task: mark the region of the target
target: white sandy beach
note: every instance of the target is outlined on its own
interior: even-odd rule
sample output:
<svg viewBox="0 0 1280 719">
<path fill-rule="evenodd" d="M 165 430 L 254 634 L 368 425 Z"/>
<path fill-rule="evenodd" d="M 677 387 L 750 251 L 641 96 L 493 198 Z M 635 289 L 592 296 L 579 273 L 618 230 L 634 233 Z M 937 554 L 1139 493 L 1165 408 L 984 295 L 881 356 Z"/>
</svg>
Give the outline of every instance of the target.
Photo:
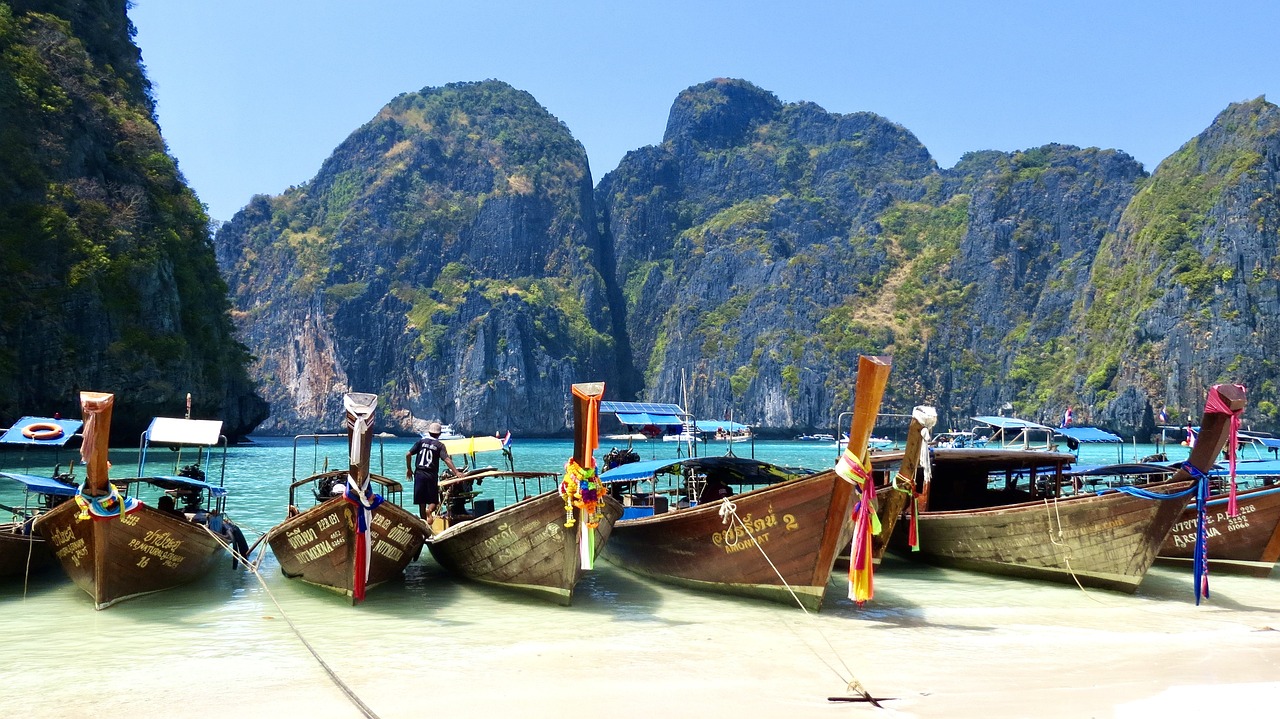
<svg viewBox="0 0 1280 719">
<path fill-rule="evenodd" d="M 267 584 L 309 643 L 377 717 L 560 717 L 584 712 L 613 717 L 701 716 L 1068 717 L 1224 716 L 1268 705 L 1280 692 L 1280 578 L 1211 577 L 1212 598 L 1196 607 L 1183 570 L 1156 568 L 1134 596 L 922 567 L 891 560 L 878 572 L 876 600 L 860 611 L 844 598 L 841 580 L 833 580 L 824 610 L 815 616 L 761 602 L 712 596 L 652 584 L 605 565 L 582 584 L 573 608 L 561 608 L 452 580 L 429 562 L 413 567 L 405 584 L 380 588 L 354 610 L 335 597 L 265 573 Z M 243 575 L 232 580 L 235 600 L 221 606 L 201 600 L 211 588 L 196 586 L 173 591 L 163 612 L 143 599 L 96 613 L 65 585 L 38 587 L 25 601 L 6 594 L 3 606 L 29 630 L 10 634 L 0 668 L 0 707 L 31 717 L 169 717 L 208 712 L 237 717 L 358 717 L 362 715 L 298 640 L 257 583 Z M 850 673 L 883 701 L 884 708 L 827 701 L 843 694 Z"/>
</svg>

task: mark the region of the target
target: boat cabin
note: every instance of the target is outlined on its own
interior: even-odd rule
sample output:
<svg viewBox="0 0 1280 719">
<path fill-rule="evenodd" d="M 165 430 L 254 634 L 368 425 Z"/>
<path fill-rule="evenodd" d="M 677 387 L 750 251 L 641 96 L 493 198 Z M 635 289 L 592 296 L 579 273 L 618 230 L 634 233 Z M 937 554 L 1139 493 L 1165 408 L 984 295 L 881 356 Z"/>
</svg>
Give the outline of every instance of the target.
<svg viewBox="0 0 1280 719">
<path fill-rule="evenodd" d="M 811 469 L 783 467 L 758 460 L 734 456 L 717 456 L 643 461 L 623 465 L 604 472 L 600 477 L 612 495 L 619 499 L 624 507 L 623 520 L 641 518 L 721 499 L 755 486 L 776 484 L 812 474 Z"/>
</svg>

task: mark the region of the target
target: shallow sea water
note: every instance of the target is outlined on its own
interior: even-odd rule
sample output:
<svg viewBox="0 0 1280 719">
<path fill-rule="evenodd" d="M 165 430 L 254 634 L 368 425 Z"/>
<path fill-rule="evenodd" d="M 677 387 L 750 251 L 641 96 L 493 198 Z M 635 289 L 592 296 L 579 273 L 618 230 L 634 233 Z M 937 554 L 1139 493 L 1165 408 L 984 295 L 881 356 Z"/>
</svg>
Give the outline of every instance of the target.
<svg viewBox="0 0 1280 719">
<path fill-rule="evenodd" d="M 1280 575 L 1259 579 L 1213 574 L 1210 599 L 1195 607 L 1188 569 L 1155 567 L 1134 595 L 940 569 L 889 556 L 876 573 L 876 597 L 861 609 L 846 598 L 846 578 L 836 569 L 821 613 L 806 615 L 795 607 L 695 592 L 651 582 L 602 563 L 582 581 L 570 608 L 454 579 L 424 553 L 402 580 L 378 587 L 359 608 L 336 595 L 284 578 L 268 552 L 260 579 L 227 563 L 200 582 L 99 610 L 57 570 L 0 587 L 0 607 L 8 621 L 0 647 L 0 709 L 32 717 L 168 717 L 212 712 L 234 716 L 359 717 L 360 713 L 320 661 L 378 716 L 553 717 L 584 713 L 621 717 L 750 715 L 975 717 L 1186 716 L 1203 713 L 1195 703 L 1213 697 L 1215 712 L 1250 709 L 1258 697 L 1280 694 Z M 292 439 L 259 438 L 257 444 L 231 448 L 228 461 L 229 513 L 254 537 L 282 517 L 292 464 Z M 823 468 L 834 463 L 836 448 L 801 442 L 760 442 L 755 456 L 778 463 Z M 557 470 L 571 449 L 570 442 L 528 441 L 515 444 L 517 469 Z M 886 702 L 884 712 L 862 704 L 834 703 L 852 677 Z M 385 474 L 397 478 L 409 440 L 387 440 Z M 136 471 L 136 450 L 112 452 L 113 477 Z M 671 444 L 640 448 L 642 459 L 675 455 Z M 323 453 L 335 467 L 346 458 L 340 443 Z M 1091 458 L 1087 447 L 1084 462 L 1113 461 L 1115 452 Z M 750 455 L 750 446 L 734 445 L 738 455 Z M 1230 685 L 1199 692 L 1200 684 Z M 4 469 L 21 469 L 6 455 Z M 298 474 L 310 474 L 310 456 Z"/>
</svg>

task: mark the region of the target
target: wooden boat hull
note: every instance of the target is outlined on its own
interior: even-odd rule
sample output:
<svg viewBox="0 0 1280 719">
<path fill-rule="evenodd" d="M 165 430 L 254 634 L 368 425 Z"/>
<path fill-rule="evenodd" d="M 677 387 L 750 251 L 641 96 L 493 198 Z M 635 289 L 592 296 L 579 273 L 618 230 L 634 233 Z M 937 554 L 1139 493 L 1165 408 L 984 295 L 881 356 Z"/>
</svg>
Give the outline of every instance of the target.
<svg viewBox="0 0 1280 719">
<path fill-rule="evenodd" d="M 40 516 L 35 527 L 48 540 L 51 551 L 74 583 L 91 596 L 97 609 L 103 609 L 121 601 L 182 585 L 206 575 L 218 559 L 225 557 L 225 546 L 203 526 L 182 520 L 145 505 L 123 516 L 103 519 L 79 519 L 79 509 L 74 502 L 67 502 Z"/>
<path fill-rule="evenodd" d="M 1130 592 L 1134 591 L 1154 561 L 1160 545 L 1182 511 L 1183 500 L 1146 500 L 1117 491 L 978 509 L 920 513 L 918 520 L 920 548 L 910 556 L 936 564 L 1010 576 L 1041 579 Z M 1150 486 L 1151 491 L 1172 493 L 1190 486 L 1186 482 Z M 895 539 L 895 550 L 902 549 Z"/>
<path fill-rule="evenodd" d="M 528 592 L 566 606 L 571 603 L 573 591 L 583 572 L 577 540 L 578 527 L 566 528 L 564 502 L 556 491 L 544 493 L 471 520 L 457 524 L 432 538 L 428 544 L 432 556 L 449 571 L 474 581 Z M 615 523 L 622 514 L 622 505 L 613 498 L 605 496 L 595 539 L 596 554 L 610 542 Z"/>
<path fill-rule="evenodd" d="M 54 558 L 46 541 L 38 534 L 19 533 L 20 523 L 0 524 L 0 579 L 19 577 L 46 569 L 54 564 Z"/>
<path fill-rule="evenodd" d="M 619 521 L 604 552 L 605 559 L 627 570 L 664 582 L 700 589 L 794 604 L 797 600 L 808 609 L 819 609 L 840 546 L 851 534 L 850 518 L 854 488 L 831 470 L 731 496 L 738 516 L 752 527 L 753 538 L 727 524 L 720 518 L 721 500 L 643 518 Z"/>
<path fill-rule="evenodd" d="M 335 497 L 290 518 L 272 529 L 265 538 L 285 575 L 354 598 L 355 576 L 356 506 L 341 497 Z M 382 502 L 373 512 L 369 535 L 371 558 L 366 588 L 371 588 L 401 575 L 408 564 L 418 557 L 429 533 L 426 523 L 392 502 Z"/>
<path fill-rule="evenodd" d="M 1239 517 L 1227 517 L 1228 498 L 1224 496 L 1210 498 L 1206 506 L 1208 556 L 1211 570 L 1262 577 L 1269 575 L 1280 556 L 1280 485 L 1241 491 L 1237 496 Z M 1196 507 L 1192 504 L 1185 507 L 1159 550 L 1159 560 L 1177 563 L 1190 563 L 1193 557 L 1197 520 Z"/>
</svg>

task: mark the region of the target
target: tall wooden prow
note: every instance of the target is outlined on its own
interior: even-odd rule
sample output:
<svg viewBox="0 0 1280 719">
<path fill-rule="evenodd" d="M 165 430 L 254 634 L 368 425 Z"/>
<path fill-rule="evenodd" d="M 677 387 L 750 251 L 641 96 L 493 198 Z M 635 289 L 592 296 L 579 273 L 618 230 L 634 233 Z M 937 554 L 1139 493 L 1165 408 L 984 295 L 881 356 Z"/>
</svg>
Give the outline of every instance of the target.
<svg viewBox="0 0 1280 719">
<path fill-rule="evenodd" d="M 566 465 L 566 473 L 562 488 L 566 503 L 566 527 L 577 525 L 577 538 L 582 570 L 593 569 L 596 552 L 595 542 L 596 528 L 599 524 L 598 508 L 607 493 L 596 472 L 594 452 L 598 444 L 599 405 L 604 391 L 604 382 L 575 383 L 571 387 L 574 411 L 574 446 L 572 458 Z M 581 514 L 575 519 L 576 512 Z"/>
<path fill-rule="evenodd" d="M 371 443 L 373 424 L 373 417 L 378 401 L 378 395 L 369 393 L 346 393 L 343 398 L 345 414 L 344 425 L 347 430 L 349 442 L 349 475 L 351 480 L 361 492 L 367 492 L 369 485 Z"/>
<path fill-rule="evenodd" d="M 86 478 L 82 492 L 90 496 L 101 496 L 109 493 L 109 463 L 108 459 L 110 428 L 115 396 L 109 393 L 86 391 L 81 391 L 80 398 L 84 425 L 82 430 L 83 440 L 81 451 L 81 457 L 86 469 Z"/>
<path fill-rule="evenodd" d="M 890 370 L 891 358 L 860 356 L 854 405 L 847 446 L 835 469 L 841 477 L 855 485 L 859 492 L 857 508 L 854 513 L 854 532 L 851 552 L 849 597 L 860 605 L 872 596 L 873 530 L 872 525 L 876 515 L 873 505 L 876 491 L 870 472 L 868 449 Z"/>
</svg>

